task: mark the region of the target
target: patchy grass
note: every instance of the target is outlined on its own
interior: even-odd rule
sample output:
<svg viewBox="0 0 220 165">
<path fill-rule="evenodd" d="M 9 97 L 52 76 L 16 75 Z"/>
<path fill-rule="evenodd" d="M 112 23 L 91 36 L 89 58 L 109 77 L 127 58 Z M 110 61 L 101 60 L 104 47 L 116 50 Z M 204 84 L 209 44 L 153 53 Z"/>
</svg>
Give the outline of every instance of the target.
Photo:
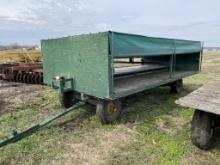
<svg viewBox="0 0 220 165">
<path fill-rule="evenodd" d="M 121 118 L 113 124 L 109 125 L 103 125 L 96 119 L 94 106 L 87 105 L 55 121 L 34 134 L 16 143 L 12 144 L 0 149 L 0 164 L 98 164 L 185 164 L 220 164 L 220 140 L 217 135 L 217 144 L 216 148 L 210 151 L 201 151 L 191 144 L 190 137 L 190 127 L 193 110 L 186 110 L 176 105 L 175 100 L 185 95 L 218 76 L 220 72 L 220 54 L 216 53 L 209 53 L 204 55 L 203 71 L 199 74 L 185 79 L 183 93 L 174 95 L 169 94 L 169 88 L 165 87 L 157 88 L 128 97 L 124 102 L 124 112 Z M 46 92 L 32 99 L 27 99 L 24 104 L 16 104 L 16 99 L 10 102 L 10 108 L 0 116 L 0 137 L 4 138 L 11 130 L 15 126 L 18 130 L 22 130 L 31 124 L 43 119 L 57 112 L 61 109 L 56 92 L 46 89 Z"/>
</svg>

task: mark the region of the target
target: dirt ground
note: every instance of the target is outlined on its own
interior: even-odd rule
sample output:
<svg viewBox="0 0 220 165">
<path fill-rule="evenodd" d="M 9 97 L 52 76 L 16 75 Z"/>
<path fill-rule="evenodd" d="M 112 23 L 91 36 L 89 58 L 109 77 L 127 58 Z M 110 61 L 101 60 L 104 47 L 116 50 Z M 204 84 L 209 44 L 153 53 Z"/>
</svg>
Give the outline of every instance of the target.
<svg viewBox="0 0 220 165">
<path fill-rule="evenodd" d="M 184 88 L 182 94 L 170 95 L 169 88 L 157 88 L 128 97 L 124 102 L 124 111 L 122 116 L 115 124 L 105 125 L 100 124 L 95 115 L 95 107 L 87 105 L 48 125 L 40 130 L 36 133 L 16 143 L 12 144 L 0 149 L 0 164 L 85 164 L 185 164 L 220 164 L 220 140 L 217 136 L 216 148 L 210 151 L 201 151 L 191 144 L 190 137 L 190 127 L 193 110 L 185 109 L 176 105 L 175 100 L 189 93 L 220 74 L 220 53 L 216 52 L 205 53 L 203 65 L 203 70 L 201 74 L 184 79 Z M 23 130 L 34 123 L 60 111 L 61 107 L 58 100 L 58 94 L 46 86 L 34 85 L 0 81 L 0 140 L 8 136 L 15 127 L 19 131 Z"/>
<path fill-rule="evenodd" d="M 13 110 L 12 106 L 14 106 L 28 103 L 29 102 L 35 98 L 41 96 L 46 92 L 48 91 L 48 88 L 44 86 L 30 85 L 20 83 L 12 82 L 8 82 L 1 80 L 0 81 L 0 115 L 1 115 L 8 112 L 9 111 Z"/>
</svg>

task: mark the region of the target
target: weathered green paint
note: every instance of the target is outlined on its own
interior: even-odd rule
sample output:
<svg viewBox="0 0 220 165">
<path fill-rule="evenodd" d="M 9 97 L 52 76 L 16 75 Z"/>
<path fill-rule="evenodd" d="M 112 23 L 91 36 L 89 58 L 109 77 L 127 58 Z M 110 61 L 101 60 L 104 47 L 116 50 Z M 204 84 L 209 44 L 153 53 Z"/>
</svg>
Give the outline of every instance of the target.
<svg viewBox="0 0 220 165">
<path fill-rule="evenodd" d="M 191 69 L 192 72 L 181 77 L 188 76 L 199 72 L 200 68 L 201 50 L 202 52 L 201 42 L 197 41 L 193 41 L 170 39 L 148 37 L 137 35 L 112 32 L 104 32 L 102 33 L 92 34 L 61 38 L 56 39 L 42 40 L 42 51 L 44 63 L 44 83 L 51 85 L 53 77 L 58 76 L 64 77 L 64 79 L 72 79 L 72 83 L 64 83 L 60 85 L 62 89 L 59 90 L 71 89 L 75 91 L 100 98 L 109 99 L 114 99 L 132 94 L 144 90 L 171 82 L 180 78 L 176 72 L 180 69 Z M 161 60 L 168 63 L 170 66 L 169 76 L 166 80 L 162 80 L 156 84 L 149 86 L 136 86 L 131 90 L 124 93 L 118 93 L 114 89 L 114 74 L 113 59 L 121 57 L 143 57 L 147 60 Z"/>
<path fill-rule="evenodd" d="M 74 82 L 74 90 L 79 92 L 88 94 L 103 98 L 108 98 L 109 96 L 109 62 L 108 37 L 108 33 L 100 33 L 96 34 L 82 35 L 78 36 L 47 40 L 42 40 L 42 47 L 44 74 L 44 83 L 51 85 L 53 77 L 57 76 L 61 76 L 65 78 L 73 78 Z"/>
</svg>

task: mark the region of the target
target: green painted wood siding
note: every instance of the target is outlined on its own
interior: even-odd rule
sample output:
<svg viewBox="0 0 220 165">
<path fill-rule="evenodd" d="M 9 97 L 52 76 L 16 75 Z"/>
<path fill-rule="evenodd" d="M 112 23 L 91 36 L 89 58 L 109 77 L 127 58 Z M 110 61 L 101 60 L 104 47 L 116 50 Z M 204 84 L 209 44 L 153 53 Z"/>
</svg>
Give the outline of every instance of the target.
<svg viewBox="0 0 220 165">
<path fill-rule="evenodd" d="M 42 40 L 41 44 L 42 48 L 43 60 L 44 83 L 51 85 L 53 76 L 63 76 L 66 78 L 74 78 L 74 90 L 84 93 L 102 98 L 109 98 L 109 80 L 110 82 L 109 73 L 109 68 L 110 64 L 108 48 L 108 33 L 100 33 L 96 34 L 82 35 L 78 36 L 60 38 L 56 39 Z"/>
</svg>

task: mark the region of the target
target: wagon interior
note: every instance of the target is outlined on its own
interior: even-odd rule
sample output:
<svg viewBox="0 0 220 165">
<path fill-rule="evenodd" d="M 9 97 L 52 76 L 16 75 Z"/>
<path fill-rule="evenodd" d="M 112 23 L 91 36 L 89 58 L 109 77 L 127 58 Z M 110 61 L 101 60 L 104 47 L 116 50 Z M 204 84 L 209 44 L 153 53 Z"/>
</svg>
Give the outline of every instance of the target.
<svg viewBox="0 0 220 165">
<path fill-rule="evenodd" d="M 138 56 L 133 57 L 121 58 L 114 58 L 114 80 L 113 84 L 114 92 L 118 94 L 134 89 L 136 87 L 150 87 L 155 86 L 163 82 L 168 81 L 171 79 L 176 79 L 184 77 L 184 76 L 193 74 L 199 71 L 200 64 L 199 66 L 200 56 L 200 51 L 195 53 L 191 53 L 172 55 L 143 56 L 137 57 Z"/>
</svg>

